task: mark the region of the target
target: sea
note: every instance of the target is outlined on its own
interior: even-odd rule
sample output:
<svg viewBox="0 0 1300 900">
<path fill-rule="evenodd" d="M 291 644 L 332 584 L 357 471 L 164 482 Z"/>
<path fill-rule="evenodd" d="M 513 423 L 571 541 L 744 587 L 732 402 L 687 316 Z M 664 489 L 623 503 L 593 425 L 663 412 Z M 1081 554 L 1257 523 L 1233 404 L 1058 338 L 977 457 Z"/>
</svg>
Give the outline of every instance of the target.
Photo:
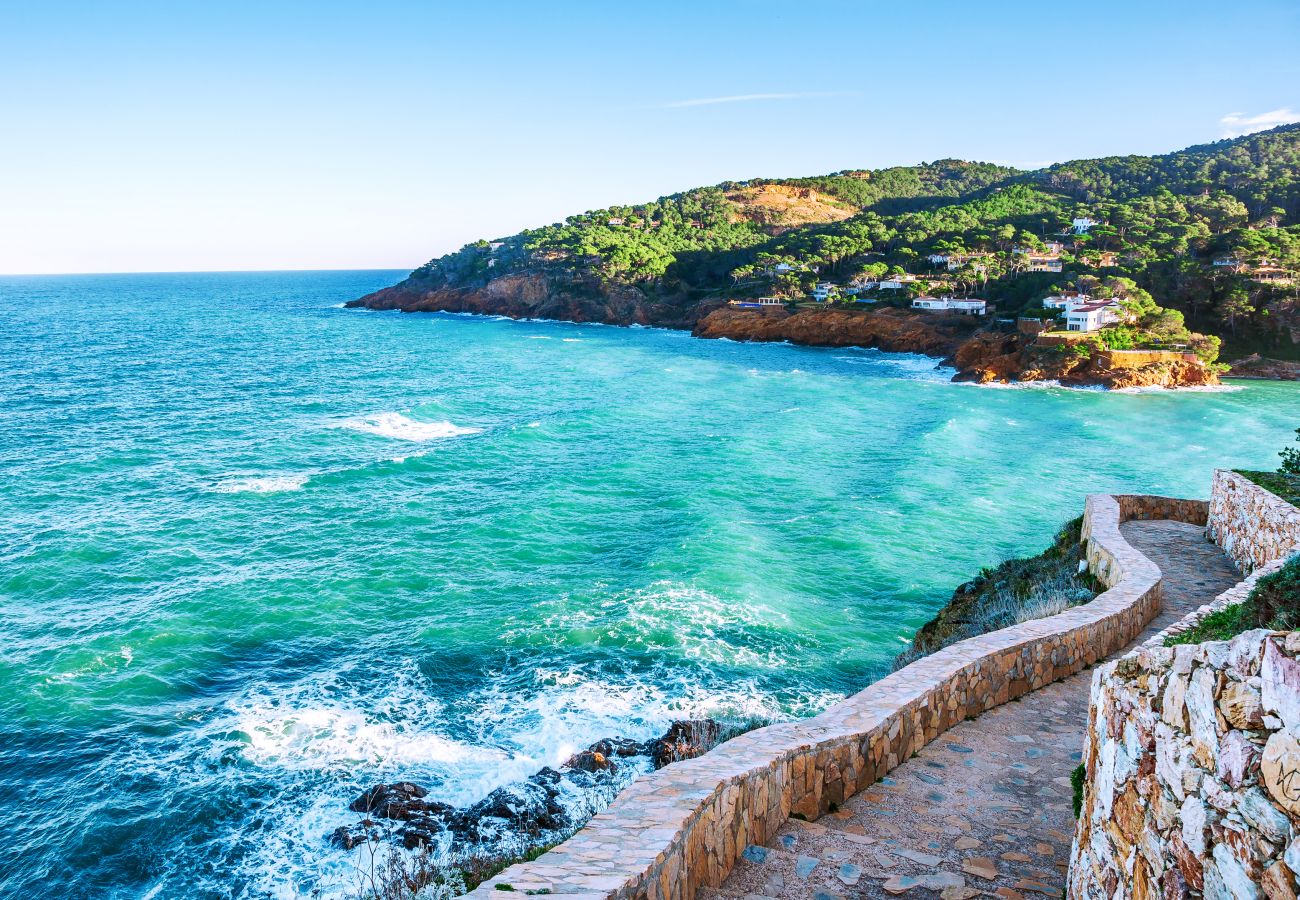
<svg viewBox="0 0 1300 900">
<path fill-rule="evenodd" d="M 0 805 L 6 816 L 0 895 L 75 898 L 342 898 L 359 863 L 327 841 L 332 829 L 359 819 L 346 805 L 372 783 L 407 779 L 429 788 L 430 798 L 465 805 L 605 737 L 652 738 L 678 717 L 768 722 L 812 715 L 877 679 L 957 586 L 1005 557 L 1037 553 L 1094 491 L 1206 497 L 1215 467 L 1273 468 L 1300 421 L 1300 385 L 1239 380 L 1213 390 L 1108 392 L 1040 384 L 998 388 L 950 383 L 953 372 L 920 355 L 704 340 L 673 330 L 345 309 L 344 302 L 400 280 L 402 271 L 0 277 Z"/>
</svg>

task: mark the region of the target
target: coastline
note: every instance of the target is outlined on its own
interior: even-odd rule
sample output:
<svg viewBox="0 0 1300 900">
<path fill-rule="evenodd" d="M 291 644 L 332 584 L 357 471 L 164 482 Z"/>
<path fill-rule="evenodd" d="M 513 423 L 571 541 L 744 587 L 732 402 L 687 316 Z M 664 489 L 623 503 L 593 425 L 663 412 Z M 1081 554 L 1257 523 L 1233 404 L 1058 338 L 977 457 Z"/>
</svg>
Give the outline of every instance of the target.
<svg viewBox="0 0 1300 900">
<path fill-rule="evenodd" d="M 883 307 L 870 309 L 840 307 L 758 310 L 734 309 L 717 300 L 690 305 L 649 302 L 637 288 L 580 282 L 557 285 L 541 274 L 503 276 L 477 288 L 427 288 L 408 280 L 343 304 L 347 307 L 381 311 L 434 312 L 634 327 L 656 327 L 689 332 L 696 337 L 744 342 L 780 342 L 813 347 L 855 347 L 924 355 L 956 370 L 952 381 L 1007 385 L 1052 382 L 1064 387 L 1094 387 L 1112 390 L 1205 388 L 1221 385 L 1214 369 L 1178 353 L 1070 352 L 1062 346 L 1044 345 L 1019 332 L 999 330 L 984 318 Z"/>
</svg>

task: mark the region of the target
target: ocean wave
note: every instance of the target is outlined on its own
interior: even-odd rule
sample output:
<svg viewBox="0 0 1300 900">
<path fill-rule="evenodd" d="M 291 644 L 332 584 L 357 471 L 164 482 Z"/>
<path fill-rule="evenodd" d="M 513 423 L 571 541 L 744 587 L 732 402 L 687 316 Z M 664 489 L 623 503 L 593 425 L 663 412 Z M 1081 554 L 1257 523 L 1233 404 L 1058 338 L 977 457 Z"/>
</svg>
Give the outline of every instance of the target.
<svg viewBox="0 0 1300 900">
<path fill-rule="evenodd" d="M 483 429 L 455 425 L 451 421 L 425 422 L 412 419 L 400 413 L 386 412 L 370 416 L 358 417 L 346 420 L 340 423 L 340 427 L 394 439 L 418 442 L 450 438 L 478 433 Z"/>
<path fill-rule="evenodd" d="M 308 482 L 310 476 L 303 474 L 291 474 L 287 475 L 242 477 L 223 479 L 212 488 L 216 493 L 274 493 L 299 490 Z"/>
</svg>

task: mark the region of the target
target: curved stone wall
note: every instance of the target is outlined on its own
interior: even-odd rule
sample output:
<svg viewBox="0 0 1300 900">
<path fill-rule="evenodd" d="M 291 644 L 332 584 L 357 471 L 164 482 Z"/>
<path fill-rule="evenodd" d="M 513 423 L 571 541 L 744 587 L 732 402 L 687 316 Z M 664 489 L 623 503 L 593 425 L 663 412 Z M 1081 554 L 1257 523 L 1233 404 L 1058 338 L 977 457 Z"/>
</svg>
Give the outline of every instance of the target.
<svg viewBox="0 0 1300 900">
<path fill-rule="evenodd" d="M 1090 568 L 1108 589 L 1091 602 L 1053 616 L 962 641 L 905 667 L 810 719 L 768 726 L 738 737 L 699 758 L 672 764 L 633 783 L 614 803 L 569 840 L 530 863 L 516 864 L 474 890 L 473 898 L 500 898 L 502 890 L 546 892 L 555 900 L 595 900 L 599 898 L 644 898 L 648 900 L 690 900 L 701 886 L 719 886 L 747 845 L 766 843 L 792 813 L 812 820 L 873 783 L 954 724 L 1078 671 L 1130 644 L 1160 609 L 1161 574 L 1156 566 L 1124 540 L 1119 529 L 1126 508 L 1133 517 L 1175 517 L 1187 513 L 1181 502 L 1166 498 L 1090 495 L 1086 503 L 1083 531 Z"/>
</svg>

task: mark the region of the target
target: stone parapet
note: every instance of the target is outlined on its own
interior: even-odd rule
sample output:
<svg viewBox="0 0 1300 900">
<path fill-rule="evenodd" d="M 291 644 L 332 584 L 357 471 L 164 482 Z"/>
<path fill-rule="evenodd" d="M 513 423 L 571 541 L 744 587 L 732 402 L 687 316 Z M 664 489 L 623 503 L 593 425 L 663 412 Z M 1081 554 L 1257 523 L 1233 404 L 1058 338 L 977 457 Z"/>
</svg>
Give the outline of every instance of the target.
<svg viewBox="0 0 1300 900">
<path fill-rule="evenodd" d="M 953 725 L 1083 669 L 1130 644 L 1160 609 L 1162 577 L 1158 567 L 1125 541 L 1119 530 L 1125 505 L 1132 511 L 1163 509 L 1185 512 L 1180 500 L 1092 495 L 1087 498 L 1082 535 L 1092 571 L 1108 589 L 1092 601 L 1059 614 L 961 641 L 905 667 L 810 719 L 773 725 L 737 737 L 703 756 L 667 766 L 636 781 L 576 835 L 534 861 L 514 865 L 477 888 L 470 896 L 499 899 L 503 890 L 546 892 L 552 900 L 596 900 L 600 898 L 691 900 L 700 887 L 720 885 L 748 845 L 767 843 L 791 814 L 813 820 L 860 792 Z"/>
<path fill-rule="evenodd" d="M 1234 471 L 1216 470 L 1210 499 L 1207 532 L 1212 540 L 1220 546 L 1241 571 L 1248 574 L 1258 567 L 1291 554 L 1300 546 L 1300 509 Z"/>
</svg>

